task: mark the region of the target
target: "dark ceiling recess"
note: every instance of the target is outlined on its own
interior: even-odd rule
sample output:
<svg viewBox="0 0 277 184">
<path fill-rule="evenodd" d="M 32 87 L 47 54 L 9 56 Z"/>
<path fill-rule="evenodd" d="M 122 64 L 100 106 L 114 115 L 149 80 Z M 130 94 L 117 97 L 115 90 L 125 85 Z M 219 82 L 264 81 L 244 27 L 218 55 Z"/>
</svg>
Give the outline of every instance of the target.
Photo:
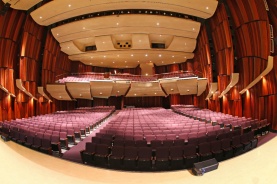
<svg viewBox="0 0 277 184">
<path fill-rule="evenodd" d="M 155 49 L 155 48 L 158 49 L 165 49 L 165 44 L 163 43 L 153 43 L 152 42 L 151 47 Z"/>
<path fill-rule="evenodd" d="M 87 46 L 85 47 L 85 51 L 96 51 L 97 49 L 96 45 L 91 45 L 93 46 Z"/>
</svg>

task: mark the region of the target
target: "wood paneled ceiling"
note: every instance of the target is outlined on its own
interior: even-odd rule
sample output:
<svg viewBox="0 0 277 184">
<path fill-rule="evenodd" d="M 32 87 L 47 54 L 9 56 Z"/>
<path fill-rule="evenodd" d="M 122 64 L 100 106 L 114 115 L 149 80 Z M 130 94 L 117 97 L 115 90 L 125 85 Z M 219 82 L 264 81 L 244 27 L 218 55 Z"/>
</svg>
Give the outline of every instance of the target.
<svg viewBox="0 0 277 184">
<path fill-rule="evenodd" d="M 149 14 L 118 14 L 81 19 L 57 26 L 51 30 L 53 35 L 60 44 L 62 51 L 69 55 L 69 60 L 80 61 L 87 65 L 116 68 L 133 68 L 142 63 L 147 63 L 151 62 L 158 66 L 184 62 L 188 59 L 192 59 L 194 56 L 193 52 L 196 46 L 196 40 L 201 26 L 200 22 L 194 21 L 190 19 L 180 18 L 167 15 L 168 16 L 150 14 L 150 11 L 159 11 L 174 12 L 197 17 L 204 19 L 211 17 L 214 13 L 219 2 L 215 0 L 163 0 L 159 1 L 153 0 L 142 1 L 138 0 L 84 0 L 80 1 L 68 0 L 55 0 L 44 5 L 32 12 L 31 15 L 36 22 L 41 25 L 48 26 L 58 22 L 79 16 L 106 11 L 116 11 L 139 9 L 149 11 Z M 153 43 L 163 44 L 165 48 L 152 48 Z M 96 46 L 96 50 L 87 51 L 87 46 Z"/>
</svg>

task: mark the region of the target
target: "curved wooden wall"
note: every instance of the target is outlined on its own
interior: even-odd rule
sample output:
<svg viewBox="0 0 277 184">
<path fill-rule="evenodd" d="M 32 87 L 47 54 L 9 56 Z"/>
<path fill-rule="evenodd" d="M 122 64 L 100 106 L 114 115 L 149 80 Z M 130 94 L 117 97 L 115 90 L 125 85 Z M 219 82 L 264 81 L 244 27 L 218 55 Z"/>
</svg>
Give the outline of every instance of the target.
<svg viewBox="0 0 277 184">
<path fill-rule="evenodd" d="M 1 85 L 5 87 L 10 93 L 16 94 L 15 84 L 15 80 L 18 75 L 18 69 L 17 67 L 19 63 L 19 56 L 18 51 L 20 48 L 19 42 L 21 35 L 21 31 L 23 23 L 24 25 L 25 16 L 24 12 L 14 10 L 10 10 L 6 12 L 4 16 L 0 16 L 0 74 L 1 80 L 0 78 Z M 15 99 L 6 93 L 0 89 L 0 121 L 9 120 L 16 118 L 15 111 L 15 106 L 14 108 Z M 3 8 L 3 3 L 1 0 L 0 5 Z"/>
<path fill-rule="evenodd" d="M 235 0 L 227 0 L 225 4 L 220 3 L 214 16 L 210 18 L 209 22 L 216 56 L 216 72 L 218 80 L 218 92 L 214 94 L 208 102 L 208 108 L 215 111 L 219 111 L 238 116 L 250 117 L 260 119 L 267 119 L 271 123 L 274 130 L 277 130 L 277 120 L 276 116 L 277 112 L 276 94 L 277 80 L 277 68 L 276 55 L 274 59 L 274 69 L 257 84 L 242 95 L 238 93 L 255 79 L 267 66 L 267 60 L 270 53 L 270 43 L 269 16 L 271 21 L 275 22 L 273 26 L 274 32 L 276 32 L 276 14 L 277 10 L 276 5 L 274 6 L 272 1 L 269 2 L 270 12 L 266 11 L 263 0 L 251 0 L 247 1 Z M 205 35 L 206 30 L 203 28 L 200 33 L 196 53 L 195 51 L 194 65 L 206 66 L 207 62 L 206 55 L 210 55 L 209 51 L 201 52 L 200 48 L 204 48 L 206 42 L 201 41 L 201 35 Z M 226 88 L 230 81 L 230 74 L 234 72 L 239 74 L 239 83 L 234 87 L 222 98 L 218 98 L 219 94 Z M 234 57 L 234 47 L 236 50 L 236 61 Z M 233 21 L 233 25 L 230 29 L 230 21 Z M 231 35 L 231 31 L 234 31 L 234 39 Z M 206 73 L 203 66 L 201 72 Z M 231 15 L 227 15 L 227 7 L 230 14 Z M 197 104 L 195 99 L 194 104 Z M 233 67 L 237 65 L 236 69 Z M 212 79 L 210 77 L 209 83 Z M 207 88 L 206 93 L 209 92 Z"/>
</svg>

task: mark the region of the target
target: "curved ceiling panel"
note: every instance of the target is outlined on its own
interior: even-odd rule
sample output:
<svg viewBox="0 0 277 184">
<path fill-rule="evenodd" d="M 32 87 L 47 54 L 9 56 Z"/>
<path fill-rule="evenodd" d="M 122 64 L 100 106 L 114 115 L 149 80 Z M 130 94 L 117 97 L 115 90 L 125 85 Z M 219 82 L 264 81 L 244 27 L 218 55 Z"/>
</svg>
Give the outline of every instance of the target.
<svg viewBox="0 0 277 184">
<path fill-rule="evenodd" d="M 193 58 L 193 52 L 196 46 L 196 39 L 200 29 L 200 23 L 194 21 L 172 17 L 159 16 L 155 15 L 123 15 L 121 16 L 92 18 L 60 26 L 51 30 L 56 39 L 60 42 L 61 50 L 69 55 L 69 59 L 83 62 L 84 64 L 103 67 L 122 68 L 132 68 L 142 63 L 152 62 L 159 66 L 168 64 L 181 63 Z M 93 49 L 87 50 L 88 47 L 93 47 Z"/>
<path fill-rule="evenodd" d="M 157 50 L 151 49 L 153 50 L 125 50 L 117 51 L 101 52 L 78 54 L 69 56 L 69 59 L 75 61 L 80 61 L 87 65 L 116 68 L 133 68 L 137 66 L 142 63 L 147 63 L 151 62 L 158 66 L 184 62 L 188 59 L 192 59 L 195 55 L 193 53 L 179 52 L 163 50 Z"/>
<path fill-rule="evenodd" d="M 183 37 L 196 39 L 198 35 L 200 28 L 200 23 L 198 22 L 186 19 L 181 19 L 173 17 L 160 16 L 156 15 L 122 15 L 118 16 L 109 16 L 93 18 L 83 20 L 74 22 L 57 27 L 52 29 L 53 36 L 61 43 L 67 41 L 80 39 L 101 36 L 121 34 L 128 34 L 133 33 L 142 34 L 172 35 Z"/>
<path fill-rule="evenodd" d="M 95 1 L 87 0 L 82 0 L 82 2 L 74 0 L 56 0 L 50 2 L 34 11 L 30 14 L 33 18 L 38 24 L 46 26 L 66 19 L 86 14 L 97 12 L 113 10 L 143 9 L 150 9 L 166 11 L 175 12 L 194 16 L 206 19 L 212 16 L 216 9 L 218 2 L 217 0 L 160 0 L 161 1 L 153 0 L 148 0 L 144 1 L 138 0 L 93 0 Z"/>
</svg>

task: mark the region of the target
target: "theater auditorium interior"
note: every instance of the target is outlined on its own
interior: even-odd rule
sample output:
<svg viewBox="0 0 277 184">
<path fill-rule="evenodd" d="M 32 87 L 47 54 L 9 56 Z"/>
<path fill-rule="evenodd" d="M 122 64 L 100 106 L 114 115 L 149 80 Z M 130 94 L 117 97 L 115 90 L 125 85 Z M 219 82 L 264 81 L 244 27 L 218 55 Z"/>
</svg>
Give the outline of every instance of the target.
<svg viewBox="0 0 277 184">
<path fill-rule="evenodd" d="M 0 161 L 1 183 L 121 183 L 200 183 L 276 183 L 277 159 L 277 20 L 277 0 L 271 0 L 116 0 L 1 0 L 0 6 Z"/>
</svg>

